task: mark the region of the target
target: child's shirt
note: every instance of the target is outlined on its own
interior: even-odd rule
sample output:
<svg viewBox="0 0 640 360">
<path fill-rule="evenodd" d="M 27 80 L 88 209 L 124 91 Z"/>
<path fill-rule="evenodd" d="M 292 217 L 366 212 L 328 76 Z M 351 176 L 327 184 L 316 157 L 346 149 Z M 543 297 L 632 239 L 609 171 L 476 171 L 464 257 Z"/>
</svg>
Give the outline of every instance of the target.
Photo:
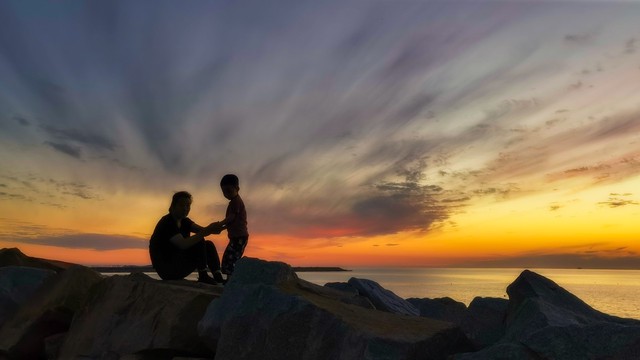
<svg viewBox="0 0 640 360">
<path fill-rule="evenodd" d="M 233 219 L 225 225 L 228 233 L 228 238 L 237 237 L 243 237 L 248 236 L 247 221 L 247 216 L 245 206 L 239 194 L 237 196 L 230 200 L 226 211 L 225 219 Z"/>
</svg>

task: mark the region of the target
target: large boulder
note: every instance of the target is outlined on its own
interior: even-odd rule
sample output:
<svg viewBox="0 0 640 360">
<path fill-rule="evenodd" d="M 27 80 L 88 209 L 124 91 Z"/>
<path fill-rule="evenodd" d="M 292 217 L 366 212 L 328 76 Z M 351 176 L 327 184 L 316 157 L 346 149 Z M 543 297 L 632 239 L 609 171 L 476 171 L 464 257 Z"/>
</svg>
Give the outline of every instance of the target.
<svg viewBox="0 0 640 360">
<path fill-rule="evenodd" d="M 359 294 L 368 298 L 378 310 L 394 313 L 415 316 L 419 316 L 420 312 L 414 305 L 381 286 L 377 282 L 367 279 L 351 278 L 347 283 L 358 290 Z"/>
<path fill-rule="evenodd" d="M 457 324 L 461 324 L 467 313 L 467 308 L 465 304 L 454 300 L 448 297 L 438 298 L 433 299 L 425 298 L 410 298 L 406 300 L 418 309 L 420 316 L 451 322 Z"/>
<path fill-rule="evenodd" d="M 444 359 L 451 354 L 472 349 L 461 330 L 452 324 L 422 317 L 402 315 L 370 309 L 346 303 L 339 298 L 347 293 L 308 283 L 297 278 L 291 267 L 283 263 L 269 262 L 248 258 L 238 261 L 232 280 L 226 285 L 223 296 L 212 302 L 199 326 L 200 336 L 209 339 L 208 344 L 216 343 L 216 360 L 273 359 Z M 280 274 L 277 276 L 266 276 L 262 274 Z"/>
<path fill-rule="evenodd" d="M 454 360 L 537 360 L 564 359 L 562 358 L 543 358 L 525 346 L 517 343 L 500 343 L 476 352 L 455 354 L 451 359 Z"/>
<path fill-rule="evenodd" d="M 640 320 L 625 319 L 608 315 L 594 309 L 549 279 L 530 271 L 526 270 L 506 289 L 510 299 L 506 319 L 505 336 L 495 345 L 486 348 L 476 356 L 490 356 L 488 357 L 470 357 L 470 359 L 498 358 L 506 351 L 521 351 L 530 355 L 530 358 L 575 360 L 590 359 L 640 359 Z"/>
<path fill-rule="evenodd" d="M 44 358 L 46 354 L 45 347 L 45 339 L 50 336 L 66 332 L 69 328 L 74 314 L 84 302 L 90 288 L 103 279 L 102 275 L 86 267 L 78 265 L 67 269 L 50 278 L 18 310 L 16 314 L 0 329 L 0 349 L 14 358 Z M 50 272 L 49 270 L 38 270 Z"/>
<path fill-rule="evenodd" d="M 214 353 L 197 335 L 197 323 L 203 316 L 210 302 L 221 294 L 222 288 L 183 280 L 167 282 L 153 279 L 141 273 L 124 276 L 112 276 L 95 285 L 91 290 L 83 307 L 76 314 L 60 351 L 60 358 L 69 359 L 82 357 L 95 358 L 116 358 L 133 354 L 155 358 L 178 356 L 212 357 Z"/>
<path fill-rule="evenodd" d="M 359 291 L 356 288 L 349 284 L 344 282 L 331 282 L 324 284 L 324 286 L 330 288 L 345 292 L 351 294 L 355 296 L 359 295 Z"/>
<path fill-rule="evenodd" d="M 30 257 L 21 252 L 18 248 L 4 248 L 0 250 L 0 267 L 11 266 L 17 266 L 37 268 L 50 270 L 58 272 L 72 265 L 74 265 L 58 261 Z"/>
<path fill-rule="evenodd" d="M 582 360 L 587 359 L 602 359 L 635 360 L 640 359 L 640 326 L 621 325 L 617 323 L 605 322 L 585 325 L 579 324 L 564 326 L 554 326 L 548 327 L 533 334 L 524 340 L 523 344 L 544 359 Z"/>
<path fill-rule="evenodd" d="M 49 278 L 56 274 L 54 271 L 50 270 L 20 266 L 5 266 L 0 268 L 0 328 L 14 315 L 18 308 L 28 300 L 44 283 Z"/>
<path fill-rule="evenodd" d="M 483 348 L 494 344 L 500 340 L 505 334 L 505 322 L 509 303 L 508 299 L 484 297 L 475 297 L 469 305 L 466 316 L 462 322 L 462 328 L 466 335 L 474 344 L 478 348 Z"/>
<path fill-rule="evenodd" d="M 509 296 L 509 307 L 506 322 L 507 329 L 504 340 L 521 340 L 541 330 L 551 327 L 563 327 L 577 325 L 587 325 L 603 323 L 613 323 L 636 326 L 640 325 L 640 321 L 631 319 L 623 319 L 602 313 L 596 310 L 574 295 L 567 291 L 551 280 L 528 270 L 524 270 L 514 282 L 507 287 L 507 292 Z"/>
</svg>

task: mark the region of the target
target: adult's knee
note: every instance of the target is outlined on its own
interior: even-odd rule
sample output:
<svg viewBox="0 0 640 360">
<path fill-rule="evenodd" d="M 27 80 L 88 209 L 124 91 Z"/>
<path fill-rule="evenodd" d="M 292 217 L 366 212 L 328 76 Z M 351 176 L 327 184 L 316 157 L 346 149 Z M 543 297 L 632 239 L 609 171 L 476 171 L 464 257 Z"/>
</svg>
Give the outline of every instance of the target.
<svg viewBox="0 0 640 360">
<path fill-rule="evenodd" d="M 208 240 L 205 240 L 204 242 L 205 246 L 208 250 L 210 249 L 215 251 L 216 249 L 215 245 L 212 241 Z"/>
</svg>

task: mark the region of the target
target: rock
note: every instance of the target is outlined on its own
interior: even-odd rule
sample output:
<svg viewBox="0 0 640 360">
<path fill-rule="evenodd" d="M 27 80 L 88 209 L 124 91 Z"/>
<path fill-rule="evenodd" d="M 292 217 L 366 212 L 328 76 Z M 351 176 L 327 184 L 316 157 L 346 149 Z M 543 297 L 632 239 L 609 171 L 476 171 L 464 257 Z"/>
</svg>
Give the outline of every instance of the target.
<svg viewBox="0 0 640 360">
<path fill-rule="evenodd" d="M 255 259 L 244 258 L 237 262 L 233 278 L 227 285 L 222 296 L 212 302 L 199 326 L 200 335 L 211 343 L 217 340 L 216 360 L 277 359 L 444 359 L 451 354 L 472 349 L 460 329 L 452 324 L 415 316 L 409 316 L 369 309 L 345 303 L 336 298 L 336 290 L 311 284 L 296 278 L 291 268 L 287 264 L 267 262 Z M 268 281 L 243 281 L 257 278 L 264 268 L 271 273 L 274 267 L 281 276 Z"/>
<path fill-rule="evenodd" d="M 640 359 L 640 320 L 624 319 L 605 314 L 594 309 L 552 281 L 526 269 L 506 290 L 510 297 L 507 318 L 505 336 L 499 341 L 504 342 L 520 343 L 542 358 L 549 359 Z"/>
<path fill-rule="evenodd" d="M 359 295 L 359 293 L 357 289 L 351 285 L 347 283 L 341 282 L 329 282 L 331 283 L 327 283 L 323 286 L 330 288 L 345 292 L 351 294 L 355 296 Z"/>
<path fill-rule="evenodd" d="M 465 304 L 454 300 L 448 297 L 443 298 L 430 299 L 426 298 L 410 298 L 406 300 L 417 308 L 420 316 L 451 322 L 459 325 L 465 317 L 467 312 L 467 308 Z"/>
<path fill-rule="evenodd" d="M 57 333 L 59 334 L 51 335 L 44 339 L 44 343 L 46 359 L 59 359 L 59 352 L 66 338 L 66 333 Z"/>
<path fill-rule="evenodd" d="M 30 257 L 24 254 L 18 248 L 4 248 L 0 250 L 0 267 L 11 266 L 19 266 L 28 267 L 51 270 L 57 272 L 58 272 L 73 264 L 70 264 L 58 261 Z"/>
<path fill-rule="evenodd" d="M 378 310 L 394 313 L 415 316 L 420 316 L 420 311 L 415 306 L 390 291 L 385 289 L 376 282 L 371 280 L 365 279 L 351 278 L 348 282 L 350 285 L 357 289 L 360 294 L 367 297 Z"/>
<path fill-rule="evenodd" d="M 632 326 L 613 323 L 599 323 L 599 324 L 559 326 L 548 327 L 533 334 L 522 343 L 542 358 L 547 359 L 579 360 L 588 359 L 616 359 L 621 360 L 625 359 L 632 360 L 640 359 L 640 326 Z"/>
<path fill-rule="evenodd" d="M 77 265 L 57 274 L 48 270 L 38 270 L 48 272 L 55 275 L 48 278 L 46 283 L 41 286 L 18 310 L 14 316 L 0 329 L 0 349 L 16 358 L 42 358 L 46 355 L 45 339 L 51 335 L 66 332 L 69 328 L 74 314 L 83 304 L 91 286 L 102 280 L 102 275 L 86 267 Z"/>
<path fill-rule="evenodd" d="M 238 273 L 234 272 L 229 284 L 236 282 L 248 285 L 255 284 L 278 285 L 297 281 L 299 279 L 297 275 L 288 264 L 280 262 L 268 262 L 255 259 L 243 258 L 238 261 L 243 263 L 244 271 Z"/>
<path fill-rule="evenodd" d="M 494 344 L 504 336 L 505 332 L 505 322 L 509 301 L 501 298 L 491 298 L 477 297 L 473 299 L 468 308 L 467 315 L 462 322 L 462 329 L 475 346 L 480 349 Z"/>
<path fill-rule="evenodd" d="M 507 289 L 509 297 L 509 305 L 506 323 L 507 327 L 505 340 L 521 340 L 542 329 L 552 326 L 562 327 L 581 324 L 585 325 L 606 322 L 635 325 L 639 325 L 640 321 L 636 320 L 619 318 L 597 311 L 577 297 L 564 289 L 554 282 L 529 270 L 525 270 L 520 275 Z"/>
<path fill-rule="evenodd" d="M 56 273 L 51 270 L 19 266 L 6 266 L 0 268 L 0 330 L 8 320 L 16 313 L 17 309 L 29 299 L 44 283 L 49 278 Z"/>
<path fill-rule="evenodd" d="M 477 352 L 456 354 L 452 358 L 452 360 L 539 360 L 556 359 L 554 358 L 542 358 L 526 347 L 520 344 L 514 343 L 502 343 L 489 347 Z"/>
<path fill-rule="evenodd" d="M 101 358 L 138 354 L 154 358 L 154 353 L 161 354 L 171 353 L 171 356 L 214 357 L 212 353 L 197 335 L 197 325 L 210 302 L 221 294 L 223 288 L 183 280 L 179 281 L 165 281 L 155 280 L 141 273 L 124 276 L 113 276 L 105 279 L 92 288 L 82 309 L 76 313 L 60 353 L 60 358 L 67 359 L 80 357 Z"/>
<path fill-rule="evenodd" d="M 324 285 L 325 289 L 331 289 L 336 291 L 336 297 L 340 299 L 344 303 L 356 305 L 366 308 L 371 309 L 375 309 L 375 307 L 372 303 L 367 297 L 359 295 L 358 290 L 346 283 L 328 283 Z"/>
</svg>

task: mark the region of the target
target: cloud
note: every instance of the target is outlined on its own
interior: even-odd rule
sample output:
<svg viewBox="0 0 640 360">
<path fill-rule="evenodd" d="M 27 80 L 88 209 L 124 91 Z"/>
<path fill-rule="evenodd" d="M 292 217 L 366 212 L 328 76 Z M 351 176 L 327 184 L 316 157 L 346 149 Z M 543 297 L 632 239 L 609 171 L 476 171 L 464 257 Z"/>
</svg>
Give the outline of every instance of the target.
<svg viewBox="0 0 640 360">
<path fill-rule="evenodd" d="M 164 1 L 151 11 L 144 4 L 124 3 L 88 4 L 81 9 L 35 19 L 38 10 L 16 3 L 0 5 L 0 21 L 0 40 L 0 76 L 11 94 L 6 106 L 10 114 L 23 114 L 41 127 L 18 145 L 43 142 L 54 150 L 82 161 L 60 168 L 57 178 L 71 178 L 82 169 L 87 185 L 51 182 L 55 195 L 97 200 L 105 187 L 162 192 L 173 186 L 207 189 L 225 172 L 239 173 L 249 194 L 253 230 L 269 233 L 291 233 L 304 238 L 379 235 L 411 230 L 429 231 L 478 198 L 487 197 L 499 200 L 548 190 L 545 183 L 580 177 L 593 182 L 614 182 L 640 173 L 637 145 L 620 146 L 611 158 L 606 150 L 611 143 L 623 144 L 640 129 L 636 112 L 627 109 L 618 99 L 635 99 L 623 90 L 608 102 L 607 112 L 574 100 L 589 87 L 568 93 L 567 84 L 587 81 L 572 77 L 586 66 L 595 67 L 608 49 L 597 47 L 601 39 L 629 39 L 608 17 L 636 8 L 622 7 L 603 16 L 600 6 L 580 3 L 581 11 L 555 4 L 439 3 L 426 2 L 404 7 L 385 2 L 307 3 L 278 8 L 260 3 L 249 4 L 256 17 L 246 18 L 247 4 L 191 3 L 182 7 Z M 33 157 L 28 163 L 36 168 L 41 160 Z M 597 35 L 588 29 L 603 27 Z"/>
<path fill-rule="evenodd" d="M 48 236 L 44 235 L 33 238 L 20 238 L 18 242 L 40 245 L 52 246 L 75 249 L 88 249 L 101 251 L 127 249 L 148 249 L 148 240 L 130 236 L 122 235 L 112 235 L 89 233 L 74 233 L 72 234 L 54 235 Z M 5 241 L 12 241 L 10 238 Z"/>
<path fill-rule="evenodd" d="M 31 124 L 28 120 L 22 117 L 18 117 L 18 116 L 12 118 L 19 124 L 26 127 L 30 126 Z"/>
<path fill-rule="evenodd" d="M 636 254 L 619 254 L 612 256 L 596 251 L 591 251 L 580 254 L 568 253 L 513 256 L 504 256 L 504 257 L 480 261 L 467 261 L 455 265 L 465 267 L 488 267 L 511 268 L 553 268 L 562 269 L 571 268 L 600 269 L 640 269 L 640 255 Z"/>
<path fill-rule="evenodd" d="M 60 247 L 74 249 L 89 249 L 102 251 L 124 249 L 148 249 L 148 239 L 126 235 L 110 234 L 84 233 L 62 228 L 56 228 L 18 220 L 6 218 L 0 218 L 0 223 L 5 225 L 0 230 L 0 241 Z"/>
<path fill-rule="evenodd" d="M 76 129 L 60 129 L 46 124 L 41 126 L 43 130 L 54 138 L 60 141 L 73 142 L 77 143 L 99 150 L 104 150 L 113 151 L 117 146 L 109 139 L 103 136 L 91 133 L 86 133 Z"/>
<path fill-rule="evenodd" d="M 58 207 L 63 206 L 60 203 L 64 197 L 69 196 L 78 197 L 87 200 L 101 200 L 102 198 L 92 185 L 79 181 L 67 181 L 41 177 L 31 174 L 21 174 L 18 176 L 9 176 L 0 174 L 1 177 L 7 180 L 15 194 L 12 195 L 14 199 L 20 199 L 26 201 L 33 201 L 33 198 L 38 198 L 41 204 Z M 6 184 L 5 187 L 10 187 Z"/>
<path fill-rule="evenodd" d="M 62 153 L 70 156 L 77 159 L 82 159 L 82 153 L 80 148 L 69 144 L 52 142 L 50 141 L 46 141 L 45 144 L 48 145 L 52 148 Z"/>
<path fill-rule="evenodd" d="M 611 193 L 609 199 L 606 201 L 600 202 L 597 204 L 603 205 L 610 206 L 608 207 L 615 208 L 630 205 L 639 205 L 638 202 L 628 198 L 633 195 L 629 193 L 621 194 L 615 193 Z"/>
<path fill-rule="evenodd" d="M 569 34 L 564 37 L 564 41 L 569 44 L 582 45 L 591 45 L 594 41 L 593 36 L 589 34 Z"/>
<path fill-rule="evenodd" d="M 10 193 L 4 192 L 0 192 L 0 198 L 10 199 L 19 200 L 31 201 L 31 199 L 27 198 L 25 195 L 21 194 Z"/>
</svg>

